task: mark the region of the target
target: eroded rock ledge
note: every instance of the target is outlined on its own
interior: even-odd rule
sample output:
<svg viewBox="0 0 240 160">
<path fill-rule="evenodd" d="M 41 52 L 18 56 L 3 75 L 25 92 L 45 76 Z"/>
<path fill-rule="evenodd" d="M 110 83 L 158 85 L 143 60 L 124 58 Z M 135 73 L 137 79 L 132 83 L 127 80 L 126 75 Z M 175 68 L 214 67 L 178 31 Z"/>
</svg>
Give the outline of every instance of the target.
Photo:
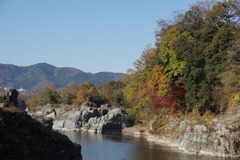
<svg viewBox="0 0 240 160">
<path fill-rule="evenodd" d="M 82 131 L 98 133 L 121 132 L 122 128 L 128 127 L 130 124 L 130 120 L 124 110 L 117 108 L 112 109 L 110 105 L 103 105 L 99 108 L 94 107 L 87 103 L 83 103 L 81 107 L 71 107 L 67 108 L 61 107 L 55 107 L 52 105 L 47 105 L 43 106 L 40 110 L 36 112 L 32 112 L 28 111 L 28 115 L 29 114 L 36 119 L 42 116 L 45 120 L 49 120 L 50 124 L 54 130 L 73 131 Z"/>
<path fill-rule="evenodd" d="M 240 130 L 238 126 L 233 124 L 216 123 L 212 123 L 211 127 L 203 125 L 196 124 L 194 125 L 189 122 L 183 121 L 179 123 L 177 122 L 173 122 L 165 127 L 166 131 L 166 134 L 162 136 L 158 136 L 153 134 L 147 133 L 145 134 L 146 138 L 150 141 L 158 142 L 163 144 L 175 147 L 188 153 L 195 154 L 209 155 L 213 156 L 228 157 L 240 157 Z M 174 129 L 176 131 L 170 131 Z"/>
<path fill-rule="evenodd" d="M 229 113 L 220 117 L 212 119 L 206 124 L 202 124 L 198 121 L 188 120 L 187 119 L 183 121 L 176 118 L 174 119 L 170 119 L 168 123 L 164 126 L 155 130 L 159 130 L 159 134 L 153 134 L 150 128 L 152 129 L 151 122 L 149 128 L 144 127 L 140 128 L 128 128 L 123 130 L 123 133 L 135 135 L 139 136 L 140 135 L 144 136 L 147 140 L 158 143 L 164 145 L 175 147 L 187 153 L 194 154 L 215 156 L 224 157 L 240 157 L 240 109 L 233 114 Z"/>
</svg>

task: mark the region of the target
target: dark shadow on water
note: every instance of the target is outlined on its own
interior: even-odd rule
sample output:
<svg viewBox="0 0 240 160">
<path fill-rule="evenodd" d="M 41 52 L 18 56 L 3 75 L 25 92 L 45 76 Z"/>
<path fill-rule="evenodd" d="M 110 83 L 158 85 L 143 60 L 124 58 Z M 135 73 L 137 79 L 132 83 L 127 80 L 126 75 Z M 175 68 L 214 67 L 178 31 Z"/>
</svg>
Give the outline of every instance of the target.
<svg viewBox="0 0 240 160">
<path fill-rule="evenodd" d="M 129 136 L 123 136 L 119 134 L 96 134 L 92 133 L 74 132 L 62 132 L 66 135 L 74 142 L 82 145 L 82 150 L 83 160 L 239 160 L 239 158 L 223 158 L 207 156 L 202 156 L 186 154 L 174 148 L 170 147 L 162 146 L 158 144 L 151 142 L 146 141 L 144 138 Z"/>
</svg>

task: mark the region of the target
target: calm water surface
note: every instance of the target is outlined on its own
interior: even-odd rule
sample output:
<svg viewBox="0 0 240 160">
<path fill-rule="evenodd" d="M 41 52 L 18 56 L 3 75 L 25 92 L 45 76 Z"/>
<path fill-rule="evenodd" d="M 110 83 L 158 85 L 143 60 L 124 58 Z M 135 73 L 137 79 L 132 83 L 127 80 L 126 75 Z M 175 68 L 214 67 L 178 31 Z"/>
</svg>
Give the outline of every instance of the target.
<svg viewBox="0 0 240 160">
<path fill-rule="evenodd" d="M 77 132 L 62 132 L 66 135 L 75 143 L 81 144 L 82 150 L 83 160 L 239 160 L 239 158 L 220 158 L 208 156 L 201 156 L 185 154 L 178 150 L 174 148 L 170 147 L 162 146 L 153 142 L 148 142 L 143 138 L 139 138 L 130 136 L 114 135 L 108 135 L 96 134 Z"/>
</svg>

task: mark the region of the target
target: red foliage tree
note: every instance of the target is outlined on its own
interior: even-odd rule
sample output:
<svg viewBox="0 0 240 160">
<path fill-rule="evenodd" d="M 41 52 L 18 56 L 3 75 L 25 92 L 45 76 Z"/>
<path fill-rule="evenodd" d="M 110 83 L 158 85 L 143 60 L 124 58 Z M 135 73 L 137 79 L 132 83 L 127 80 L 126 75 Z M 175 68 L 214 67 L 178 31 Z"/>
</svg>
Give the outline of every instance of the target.
<svg viewBox="0 0 240 160">
<path fill-rule="evenodd" d="M 182 82 L 178 85 L 173 85 L 171 88 L 171 89 L 167 95 L 162 98 L 158 96 L 154 96 L 151 100 L 151 104 L 153 108 L 157 110 L 163 107 L 166 107 L 170 109 L 176 109 L 176 108 L 181 106 L 184 104 L 181 104 L 185 98 L 186 92 L 184 82 Z"/>
</svg>

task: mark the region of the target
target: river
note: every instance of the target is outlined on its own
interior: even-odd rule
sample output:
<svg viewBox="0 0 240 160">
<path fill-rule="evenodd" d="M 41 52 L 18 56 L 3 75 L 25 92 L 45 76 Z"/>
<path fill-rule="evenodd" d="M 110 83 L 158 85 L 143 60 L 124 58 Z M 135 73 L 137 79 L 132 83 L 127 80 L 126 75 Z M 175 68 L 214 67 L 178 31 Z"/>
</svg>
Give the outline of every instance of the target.
<svg viewBox="0 0 240 160">
<path fill-rule="evenodd" d="M 217 157 L 205 156 L 192 155 L 184 153 L 172 147 L 163 146 L 155 143 L 146 141 L 144 138 L 130 136 L 114 135 L 109 135 L 89 133 L 77 132 L 62 132 L 69 137 L 69 139 L 76 143 L 81 144 L 82 150 L 83 160 L 236 160 L 240 158 L 221 158 Z"/>
</svg>

